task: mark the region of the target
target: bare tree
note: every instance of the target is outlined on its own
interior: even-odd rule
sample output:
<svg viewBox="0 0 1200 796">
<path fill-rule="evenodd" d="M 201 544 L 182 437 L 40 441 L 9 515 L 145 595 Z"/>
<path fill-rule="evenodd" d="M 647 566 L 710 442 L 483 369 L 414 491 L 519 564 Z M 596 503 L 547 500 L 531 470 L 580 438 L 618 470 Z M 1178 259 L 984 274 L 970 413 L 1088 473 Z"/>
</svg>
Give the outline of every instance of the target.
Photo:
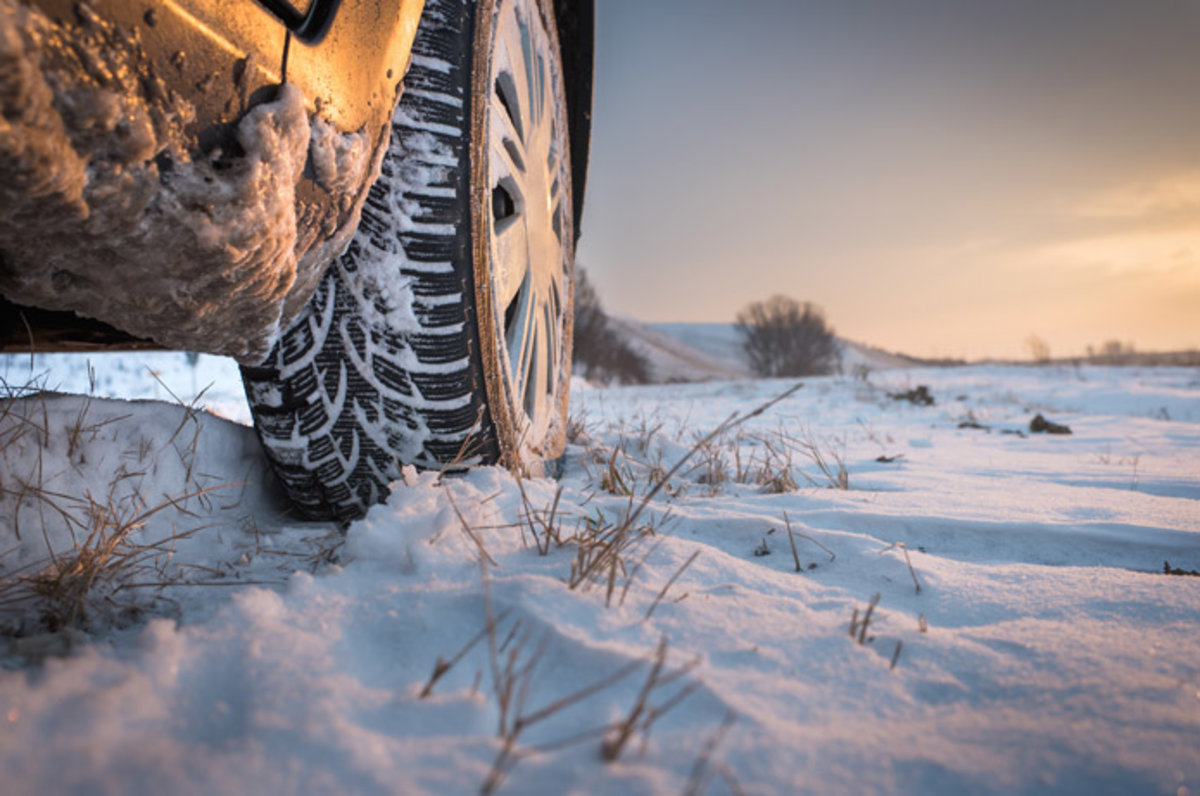
<svg viewBox="0 0 1200 796">
<path fill-rule="evenodd" d="M 839 348 L 832 329 L 826 322 L 823 311 L 811 302 L 801 303 L 786 296 L 776 295 L 763 302 L 754 302 L 748 305 L 738 314 L 736 326 L 742 340 L 743 349 L 754 372 L 763 377 L 786 377 L 830 373 L 836 369 L 840 358 Z"/>
</svg>

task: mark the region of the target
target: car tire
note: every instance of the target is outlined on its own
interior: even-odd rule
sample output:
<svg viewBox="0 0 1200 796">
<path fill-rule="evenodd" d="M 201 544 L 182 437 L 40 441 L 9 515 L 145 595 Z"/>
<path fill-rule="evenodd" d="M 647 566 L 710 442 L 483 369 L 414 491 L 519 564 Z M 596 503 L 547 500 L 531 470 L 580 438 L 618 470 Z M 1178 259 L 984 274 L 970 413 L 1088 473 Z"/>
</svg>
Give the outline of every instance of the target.
<svg viewBox="0 0 1200 796">
<path fill-rule="evenodd" d="M 379 177 L 369 193 L 355 238 L 329 269 L 303 313 L 284 331 L 262 365 L 241 368 L 255 426 L 271 462 L 296 508 L 305 518 L 352 520 L 383 499 L 405 465 L 434 469 L 499 463 L 524 474 L 538 474 L 563 448 L 571 346 L 573 231 L 569 150 L 561 59 L 549 0 L 427 0 Z"/>
</svg>

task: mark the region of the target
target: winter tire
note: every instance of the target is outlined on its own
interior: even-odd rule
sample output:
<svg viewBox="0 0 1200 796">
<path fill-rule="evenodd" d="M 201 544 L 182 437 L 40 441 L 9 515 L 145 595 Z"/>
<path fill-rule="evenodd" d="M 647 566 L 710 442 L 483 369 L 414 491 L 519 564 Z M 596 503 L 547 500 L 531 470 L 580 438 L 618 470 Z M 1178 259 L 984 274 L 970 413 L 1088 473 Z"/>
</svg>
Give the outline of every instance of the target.
<svg viewBox="0 0 1200 796">
<path fill-rule="evenodd" d="M 260 366 L 242 370 L 255 424 L 268 456 L 295 505 L 308 518 L 354 519 L 383 498 L 405 464 L 429 468 L 500 463 L 516 471 L 539 474 L 543 462 L 562 453 L 571 346 L 573 228 L 570 169 L 561 57 L 549 0 L 427 0 L 379 179 L 370 191 L 354 241 L 329 269 L 307 307 Z"/>
</svg>

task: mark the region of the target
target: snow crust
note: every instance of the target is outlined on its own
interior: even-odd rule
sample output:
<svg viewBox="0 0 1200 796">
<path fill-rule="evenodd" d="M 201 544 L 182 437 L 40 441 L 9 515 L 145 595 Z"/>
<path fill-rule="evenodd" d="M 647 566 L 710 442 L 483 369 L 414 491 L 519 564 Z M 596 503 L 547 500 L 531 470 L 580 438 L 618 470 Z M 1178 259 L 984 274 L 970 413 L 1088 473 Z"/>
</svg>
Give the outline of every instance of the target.
<svg viewBox="0 0 1200 796">
<path fill-rule="evenodd" d="M 251 482 L 186 514 L 154 515 L 140 532 L 147 540 L 210 524 L 179 542 L 171 560 L 177 583 L 143 595 L 141 614 L 103 617 L 74 635 L 33 633 L 10 641 L 0 679 L 0 778 L 11 793 L 59 790 L 190 792 L 470 792 L 478 790 L 504 748 L 487 639 L 468 645 L 494 617 L 498 666 L 533 667 L 516 694 L 526 716 L 642 660 L 634 671 L 527 728 L 499 792 L 661 793 L 698 786 L 698 792 L 1141 793 L 1195 794 L 1200 790 L 1200 578 L 1163 575 L 1163 565 L 1200 570 L 1200 373 L 1193 369 L 975 367 L 952 370 L 912 369 L 858 378 L 817 378 L 716 446 L 726 468 L 765 458 L 764 440 L 804 436 L 844 458 L 850 489 L 830 489 L 811 460 L 795 455 L 796 490 L 775 493 L 754 482 L 718 481 L 704 456 L 669 480 L 639 519 L 659 529 L 631 554 L 608 606 L 603 584 L 573 590 L 565 583 L 578 549 L 569 543 L 540 555 L 522 518 L 558 502 L 566 529 L 622 518 L 631 502 L 600 487 L 609 456 L 642 495 L 654 462 L 667 469 L 733 411 L 748 412 L 792 383 L 746 381 L 578 391 L 573 414 L 587 432 L 567 448 L 561 481 L 525 480 L 485 467 L 452 479 L 408 470 L 388 501 L 341 535 L 331 527 L 291 522 L 273 500 L 251 430 L 163 403 L 35 396 L 7 406 L 0 434 L 11 433 L 14 414 L 50 426 L 47 442 L 4 448 L 0 532 L 2 576 L 38 552 L 41 519 L 22 514 L 22 539 L 12 539 L 12 485 L 38 465 L 63 492 L 100 491 L 145 438 L 155 444 L 136 487 L 150 503 L 188 488 L 178 451 L 163 443 L 182 422 L 195 440 L 195 468 L 216 482 Z M 665 710 L 610 763 L 600 754 L 605 734 L 576 735 L 627 718 L 635 708 L 663 638 L 671 681 L 650 690 L 647 705 Z M 1034 412 L 1072 427 L 1068 437 L 1028 434 Z M 937 404 L 923 408 L 888 396 L 926 384 Z M 81 413 L 98 428 L 72 445 L 63 433 Z M 880 595 L 862 644 L 848 630 Z M 438 658 L 455 662 L 422 698 Z M 797 534 L 797 573 L 783 515 Z M 480 566 L 478 541 L 496 564 Z"/>
</svg>

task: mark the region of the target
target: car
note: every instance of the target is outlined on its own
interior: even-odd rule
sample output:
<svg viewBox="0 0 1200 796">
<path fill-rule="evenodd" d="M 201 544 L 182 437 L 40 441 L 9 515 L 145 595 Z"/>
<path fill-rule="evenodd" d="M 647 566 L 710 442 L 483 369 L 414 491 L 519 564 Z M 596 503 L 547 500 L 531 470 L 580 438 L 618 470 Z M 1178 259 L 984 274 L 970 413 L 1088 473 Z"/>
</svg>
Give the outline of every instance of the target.
<svg viewBox="0 0 1200 796">
<path fill-rule="evenodd" d="M 257 434 L 292 503 L 304 518 L 350 521 L 384 499 L 405 466 L 440 469 L 499 463 L 521 474 L 543 474 L 563 449 L 570 370 L 573 262 L 580 221 L 590 133 L 594 9 L 592 0 L 247 0 L 213 3 L 202 0 L 0 0 L 0 345 L 5 351 L 164 348 L 228 355 L 239 362 Z"/>
</svg>

